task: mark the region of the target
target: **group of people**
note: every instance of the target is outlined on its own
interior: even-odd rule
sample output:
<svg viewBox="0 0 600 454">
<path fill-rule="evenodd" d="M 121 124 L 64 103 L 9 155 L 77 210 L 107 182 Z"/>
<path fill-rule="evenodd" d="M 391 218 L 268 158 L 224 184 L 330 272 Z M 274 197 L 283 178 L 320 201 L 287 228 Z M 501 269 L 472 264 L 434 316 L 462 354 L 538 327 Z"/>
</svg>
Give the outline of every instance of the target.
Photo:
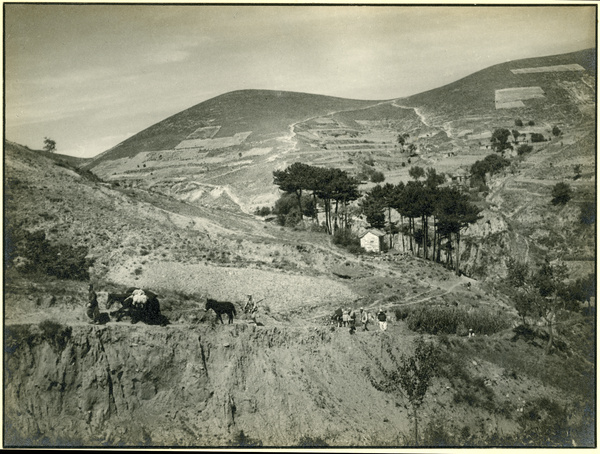
<svg viewBox="0 0 600 454">
<path fill-rule="evenodd" d="M 371 321 L 377 320 L 381 331 L 387 331 L 387 314 L 381 307 L 375 316 L 371 313 L 364 310 L 364 307 L 360 307 L 359 311 L 353 310 L 352 308 L 336 310 L 333 318 L 337 323 L 337 327 L 347 327 L 350 329 L 350 333 L 353 334 L 356 330 L 356 326 L 357 322 L 361 324 L 363 331 L 369 331 L 368 326 Z"/>
</svg>

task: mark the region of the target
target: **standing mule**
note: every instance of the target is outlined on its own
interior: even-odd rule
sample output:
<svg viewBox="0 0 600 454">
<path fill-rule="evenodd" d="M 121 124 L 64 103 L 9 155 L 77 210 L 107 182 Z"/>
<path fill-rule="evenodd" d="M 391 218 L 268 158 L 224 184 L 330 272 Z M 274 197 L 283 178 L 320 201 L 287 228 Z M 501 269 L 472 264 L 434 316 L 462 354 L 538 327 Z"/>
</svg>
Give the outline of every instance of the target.
<svg viewBox="0 0 600 454">
<path fill-rule="evenodd" d="M 235 307 L 232 302 L 221 302 L 211 299 L 207 299 L 205 307 L 206 311 L 212 309 L 216 314 L 222 325 L 224 323 L 221 317 L 222 314 L 226 313 L 228 316 L 229 324 L 233 324 L 234 315 L 238 315 L 237 314 Z"/>
</svg>

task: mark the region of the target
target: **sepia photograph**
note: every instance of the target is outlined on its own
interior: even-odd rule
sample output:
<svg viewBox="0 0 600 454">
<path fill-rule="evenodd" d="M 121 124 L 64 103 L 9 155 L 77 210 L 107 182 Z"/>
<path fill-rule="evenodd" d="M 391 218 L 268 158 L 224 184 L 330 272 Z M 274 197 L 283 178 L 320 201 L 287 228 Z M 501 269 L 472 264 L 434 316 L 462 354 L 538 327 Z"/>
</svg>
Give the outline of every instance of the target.
<svg viewBox="0 0 600 454">
<path fill-rule="evenodd" d="M 3 448 L 174 449 L 249 451 L 426 451 L 465 448 L 596 448 L 596 342 L 597 2 L 467 3 L 85 3 L 3 2 L 3 248 Z"/>
</svg>

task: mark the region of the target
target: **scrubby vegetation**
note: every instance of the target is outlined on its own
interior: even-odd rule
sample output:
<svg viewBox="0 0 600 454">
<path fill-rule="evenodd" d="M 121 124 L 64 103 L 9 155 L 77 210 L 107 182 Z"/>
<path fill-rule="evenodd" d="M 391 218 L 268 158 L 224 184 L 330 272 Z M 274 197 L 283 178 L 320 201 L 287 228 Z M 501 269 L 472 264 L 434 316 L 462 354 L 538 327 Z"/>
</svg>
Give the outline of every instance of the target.
<svg viewBox="0 0 600 454">
<path fill-rule="evenodd" d="M 8 266 L 14 266 L 26 273 L 41 273 L 62 279 L 89 280 L 88 268 L 94 263 L 87 257 L 88 249 L 82 246 L 78 247 L 73 247 L 67 244 L 54 244 L 47 240 L 45 232 L 39 231 L 30 232 L 18 227 L 9 226 L 8 232 L 5 236 L 5 252 Z"/>
<path fill-rule="evenodd" d="M 423 306 L 403 306 L 395 309 L 395 315 L 398 320 L 404 320 L 410 330 L 420 333 L 433 334 L 455 334 L 461 336 L 467 336 L 471 328 L 475 334 L 487 335 L 496 333 L 510 327 L 510 318 L 496 311 L 482 308 L 468 310 L 465 308 L 437 306 Z"/>
</svg>

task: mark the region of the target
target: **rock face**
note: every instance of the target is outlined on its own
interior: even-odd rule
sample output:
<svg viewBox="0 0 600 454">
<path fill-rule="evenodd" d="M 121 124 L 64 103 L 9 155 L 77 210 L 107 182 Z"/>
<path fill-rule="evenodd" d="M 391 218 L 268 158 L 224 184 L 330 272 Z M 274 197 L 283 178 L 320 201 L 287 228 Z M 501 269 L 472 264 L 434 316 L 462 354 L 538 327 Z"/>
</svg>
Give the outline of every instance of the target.
<svg viewBox="0 0 600 454">
<path fill-rule="evenodd" d="M 410 427 L 407 412 L 389 402 L 371 386 L 361 370 L 380 349 L 376 332 L 365 332 L 360 336 L 350 336 L 347 331 L 332 333 L 328 328 L 282 329 L 242 324 L 156 327 L 143 325 L 72 326 L 48 323 L 37 325 L 13 325 L 6 331 L 5 388 L 5 444 L 12 446 L 42 445 L 67 446 L 213 446 L 226 445 L 234 440 L 259 441 L 266 446 L 293 446 L 303 437 L 321 438 L 340 445 L 356 445 L 359 440 L 368 445 L 382 439 L 394 440 L 402 426 Z M 359 412 L 348 410 L 357 407 L 357 400 L 370 403 Z M 380 426 L 384 415 L 397 423 Z"/>
</svg>

